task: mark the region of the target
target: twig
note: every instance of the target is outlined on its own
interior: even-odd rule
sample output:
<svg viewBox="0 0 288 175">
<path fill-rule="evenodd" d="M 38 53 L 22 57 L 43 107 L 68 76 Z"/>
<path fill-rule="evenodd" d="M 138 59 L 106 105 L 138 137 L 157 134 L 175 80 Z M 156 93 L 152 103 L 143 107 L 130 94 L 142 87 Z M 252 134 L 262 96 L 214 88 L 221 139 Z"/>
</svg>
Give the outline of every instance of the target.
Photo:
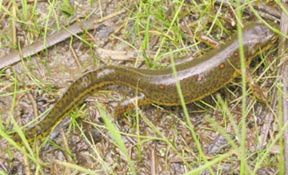
<svg viewBox="0 0 288 175">
<path fill-rule="evenodd" d="M 91 16 L 88 20 L 82 23 L 75 22 L 75 23 L 65 29 L 64 28 L 54 34 L 48 36 L 46 43 L 44 43 L 43 39 L 40 39 L 32 44 L 27 46 L 23 48 L 21 52 L 17 51 L 12 52 L 4 57 L 0 57 L 0 69 L 13 64 L 23 59 L 33 55 L 43 50 L 63 41 L 71 36 L 82 32 L 86 30 L 91 30 L 97 28 L 97 26 L 107 20 L 118 16 L 126 11 L 125 9 L 122 10 L 102 18 L 98 20 L 95 20 L 95 16 Z"/>
<path fill-rule="evenodd" d="M 283 127 L 288 121 L 288 101 L 287 97 L 288 93 L 288 64 L 287 60 L 285 61 L 284 61 L 279 70 L 280 74 L 281 76 L 282 74 L 283 92 L 282 102 L 283 106 Z M 288 139 L 287 141 L 288 135 L 288 129 L 286 128 L 284 132 L 284 149 L 285 169 L 285 175 L 288 175 Z M 288 16 L 283 12 L 282 11 L 281 17 L 280 28 L 282 33 L 287 35 L 288 33 Z M 288 42 L 287 39 L 283 38 L 280 38 L 279 49 L 279 55 L 281 55 L 283 59 L 286 57 L 286 53 L 285 52 L 287 49 Z M 283 4 L 287 6 L 284 7 L 288 10 L 288 7 L 283 0 Z"/>
<path fill-rule="evenodd" d="M 283 100 L 283 122 L 284 124 L 288 122 L 288 97 L 287 99 L 288 91 L 288 65 L 286 60 L 285 66 L 283 70 L 283 75 L 282 79 L 283 83 L 283 93 L 284 91 Z M 284 132 L 284 149 L 285 155 L 284 153 L 285 163 L 285 171 L 286 169 L 285 175 L 288 175 L 288 139 L 287 141 L 288 135 L 288 129 L 286 128 Z"/>
</svg>

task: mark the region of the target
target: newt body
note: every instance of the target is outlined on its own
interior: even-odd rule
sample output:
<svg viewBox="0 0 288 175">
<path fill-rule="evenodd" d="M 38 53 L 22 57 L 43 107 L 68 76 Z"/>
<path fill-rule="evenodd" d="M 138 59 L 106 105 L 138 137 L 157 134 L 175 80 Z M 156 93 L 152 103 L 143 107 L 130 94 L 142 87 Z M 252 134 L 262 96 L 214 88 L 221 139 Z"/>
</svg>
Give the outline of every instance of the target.
<svg viewBox="0 0 288 175">
<path fill-rule="evenodd" d="M 128 67 L 112 66 L 106 66 L 87 73 L 74 82 L 63 95 L 44 119 L 29 129 L 25 130 L 25 135 L 28 139 L 32 139 L 36 137 L 42 137 L 48 135 L 55 126 L 76 106 L 84 101 L 92 92 L 100 90 L 107 86 L 116 84 L 129 86 L 144 94 L 143 98 L 139 104 L 146 104 L 153 103 L 161 105 L 170 106 L 181 105 L 176 86 L 176 81 L 171 67 L 160 70 L 147 70 Z M 189 62 L 176 65 L 177 76 L 180 83 L 183 95 L 186 103 L 191 103 L 201 99 L 213 93 L 232 81 L 235 77 L 239 76 L 240 63 L 239 52 L 239 43 L 236 36 L 220 48 L 212 50 L 205 55 Z M 272 47 L 277 39 L 277 36 L 263 24 L 257 23 L 253 23 L 243 29 L 243 45 L 245 52 L 246 64 L 249 65 L 251 61 L 260 51 L 264 51 Z M 14 139 L 19 142 L 19 136 L 15 134 Z"/>
</svg>

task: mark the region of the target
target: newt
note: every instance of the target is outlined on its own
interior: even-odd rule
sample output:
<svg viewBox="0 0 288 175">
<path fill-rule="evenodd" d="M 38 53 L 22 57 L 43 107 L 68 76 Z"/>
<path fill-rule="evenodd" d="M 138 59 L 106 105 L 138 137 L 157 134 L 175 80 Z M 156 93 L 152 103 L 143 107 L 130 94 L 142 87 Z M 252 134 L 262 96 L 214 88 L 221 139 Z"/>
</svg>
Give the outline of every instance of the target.
<svg viewBox="0 0 288 175">
<path fill-rule="evenodd" d="M 89 72 L 88 72 L 75 81 L 62 96 L 43 120 L 38 122 L 30 128 L 24 130 L 25 135 L 28 140 L 38 138 L 42 138 L 46 136 L 70 113 L 73 108 L 81 103 L 92 93 L 100 90 L 110 85 L 124 85 L 133 88 L 143 95 L 139 100 L 138 105 L 157 104 L 167 106 L 173 106 L 180 105 L 180 99 L 177 91 L 175 78 L 171 67 L 159 70 L 151 70 L 120 66 L 105 66 Z M 189 62 L 182 63 L 175 66 L 177 71 L 177 75 L 182 91 L 184 97 L 185 103 L 191 103 L 210 95 L 226 85 L 236 77 L 240 75 L 240 70 L 239 44 L 236 34 L 226 44 L 210 51 L 206 54 Z M 278 36 L 269 29 L 263 23 L 255 22 L 246 26 L 243 30 L 243 45 L 245 52 L 245 60 L 247 67 L 255 57 L 262 52 L 273 47 L 277 40 Z M 22 141 L 16 132 L 13 137 L 16 142 Z M 130 104 L 125 104 L 118 114 L 125 111 Z"/>
</svg>

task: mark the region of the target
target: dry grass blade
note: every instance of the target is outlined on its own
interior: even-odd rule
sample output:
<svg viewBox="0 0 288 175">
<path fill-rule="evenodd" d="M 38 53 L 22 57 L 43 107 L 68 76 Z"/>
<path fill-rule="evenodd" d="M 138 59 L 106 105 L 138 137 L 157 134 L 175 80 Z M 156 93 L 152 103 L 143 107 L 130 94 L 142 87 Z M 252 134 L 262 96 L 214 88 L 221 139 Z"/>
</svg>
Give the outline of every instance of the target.
<svg viewBox="0 0 288 175">
<path fill-rule="evenodd" d="M 46 42 L 45 43 L 43 39 L 41 39 L 30 45 L 23 48 L 20 52 L 18 51 L 14 51 L 9 54 L 5 56 L 0 58 L 0 69 L 13 64 L 21 60 L 21 58 L 23 59 L 33 55 L 43 50 L 61 42 L 70 37 L 86 30 L 91 30 L 96 28 L 102 23 L 107 20 L 118 16 L 126 11 L 125 9 L 124 9 L 109 15 L 101 19 L 97 20 L 92 16 L 86 21 L 82 23 L 75 22 L 75 23 L 70 26 L 59 31 L 54 34 L 49 36 L 46 38 Z"/>
<path fill-rule="evenodd" d="M 279 72 L 282 78 L 283 88 L 283 107 L 282 105 L 283 113 L 283 124 L 287 123 L 288 121 L 288 101 L 287 97 L 288 93 L 288 64 L 287 60 L 285 61 L 284 61 L 279 70 L 281 70 Z M 288 17 L 283 11 L 281 15 L 280 29 L 282 33 L 288 35 Z M 285 55 L 286 48 L 287 50 L 288 43 L 287 39 L 283 38 L 280 39 L 279 48 L 279 55 L 282 55 L 282 58 L 285 58 L 287 54 L 287 52 Z M 285 169 L 285 175 L 288 175 L 288 140 L 286 139 L 284 139 L 284 149 Z M 284 132 L 284 138 L 288 138 L 288 129 L 286 128 Z M 288 6 L 286 6 L 287 11 L 288 10 Z M 284 0 L 283 3 L 284 4 L 285 4 Z"/>
</svg>

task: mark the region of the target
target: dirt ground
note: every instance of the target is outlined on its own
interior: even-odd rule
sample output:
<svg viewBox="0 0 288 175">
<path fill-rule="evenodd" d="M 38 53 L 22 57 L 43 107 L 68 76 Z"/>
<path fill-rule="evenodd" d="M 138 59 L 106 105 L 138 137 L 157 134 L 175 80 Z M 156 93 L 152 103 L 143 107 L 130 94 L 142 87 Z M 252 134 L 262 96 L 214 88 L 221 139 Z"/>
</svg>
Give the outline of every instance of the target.
<svg viewBox="0 0 288 175">
<path fill-rule="evenodd" d="M 0 97 L 1 131 L 10 134 L 14 128 L 12 116 L 21 127 L 27 124 L 45 111 L 55 103 L 67 89 L 71 83 L 85 73 L 105 65 L 116 65 L 152 69 L 158 69 L 170 64 L 170 54 L 164 54 L 175 49 L 174 57 L 178 58 L 187 55 L 200 55 L 212 49 L 204 42 L 194 39 L 196 33 L 205 36 L 213 22 L 213 18 L 219 10 L 221 12 L 219 20 L 228 26 L 229 31 L 221 30 L 217 25 L 208 36 L 219 45 L 224 44 L 226 39 L 237 29 L 231 23 L 235 18 L 229 8 L 225 7 L 213 6 L 210 11 L 215 15 L 204 14 L 191 7 L 194 3 L 187 1 L 179 14 L 179 25 L 177 30 L 181 31 L 183 40 L 173 40 L 173 34 L 169 32 L 169 37 L 163 35 L 167 30 L 166 24 L 157 21 L 157 13 L 151 9 L 151 14 L 144 17 L 144 5 L 150 4 L 131 1 L 96 1 L 92 4 L 82 1 L 70 1 L 76 12 L 71 15 L 64 12 L 60 2 L 56 1 L 53 5 L 55 11 L 51 11 L 51 4 L 45 1 L 39 1 L 35 7 L 37 13 L 30 16 L 26 19 L 21 17 L 21 4 L 17 2 L 18 11 L 16 15 L 19 19 L 15 19 L 7 11 L 0 16 L 0 57 L 10 53 L 13 49 L 13 37 L 17 38 L 17 45 L 24 47 L 45 36 L 46 29 L 48 36 L 56 32 L 63 26 L 67 26 L 73 21 L 82 20 L 91 14 L 99 18 L 113 14 L 123 9 L 127 9 L 125 12 L 105 21 L 94 29 L 70 38 L 25 60 L 0 70 Z M 230 137 L 236 146 L 241 146 L 235 126 L 241 126 L 241 101 L 237 98 L 241 96 L 241 78 L 235 80 L 224 88 L 201 101 L 187 105 L 190 118 L 196 138 L 199 142 L 200 148 L 193 135 L 181 107 L 168 107 L 155 105 L 141 106 L 139 116 L 134 110 L 117 119 L 111 118 L 112 122 L 120 132 L 131 159 L 138 174 L 183 174 L 196 169 L 199 174 L 238 174 L 241 168 L 239 154 L 227 141 L 226 136 Z M 53 132 L 44 146 L 41 141 L 32 143 L 30 151 L 27 147 L 20 146 L 25 153 L 9 143 L 2 137 L 0 141 L 0 174 L 132 174 L 131 167 L 109 130 L 104 123 L 99 110 L 99 104 L 104 106 L 109 105 L 115 101 L 134 97 L 136 92 L 128 87 L 122 87 L 115 85 L 89 96 L 81 106 L 78 106 Z M 256 174 L 277 174 L 279 167 L 279 144 L 270 145 L 278 132 L 278 125 L 274 118 L 276 114 L 268 119 L 271 111 L 267 109 L 251 95 L 247 97 L 248 114 L 246 118 L 246 155 L 248 167 Z M 176 10 L 171 2 L 155 2 L 155 7 L 161 4 L 166 19 L 172 21 Z M 163 56 L 160 62 L 152 66 L 153 59 L 159 50 L 163 37 L 167 37 L 163 47 L 160 51 Z M 271 95 L 274 79 L 260 81 L 262 87 Z M 257 69 L 253 69 L 256 76 L 260 75 L 264 68 L 261 58 L 257 58 L 252 67 L 256 65 Z M 223 99 L 233 120 L 229 116 L 217 102 L 219 97 Z M 148 39 L 144 36 L 149 19 L 151 23 L 148 29 L 150 33 L 149 44 L 142 44 Z M 270 60 L 275 58 L 275 52 L 270 51 L 264 55 Z M 2 5 L 13 12 L 8 1 Z M 267 154 L 263 161 L 257 164 L 262 154 Z M 248 21 L 254 18 L 247 14 L 244 19 Z M 203 26 L 200 32 L 195 31 L 197 25 Z M 202 8 L 209 8 L 206 3 L 198 5 Z M 270 67 L 271 77 L 276 68 Z M 33 9 L 34 3 L 30 2 L 28 8 Z M 267 152 L 262 148 L 273 147 Z M 143 17 L 139 13 L 143 7 Z M 214 162 L 212 166 L 208 166 L 208 162 Z M 93 137 L 87 139 L 85 135 Z"/>
</svg>

